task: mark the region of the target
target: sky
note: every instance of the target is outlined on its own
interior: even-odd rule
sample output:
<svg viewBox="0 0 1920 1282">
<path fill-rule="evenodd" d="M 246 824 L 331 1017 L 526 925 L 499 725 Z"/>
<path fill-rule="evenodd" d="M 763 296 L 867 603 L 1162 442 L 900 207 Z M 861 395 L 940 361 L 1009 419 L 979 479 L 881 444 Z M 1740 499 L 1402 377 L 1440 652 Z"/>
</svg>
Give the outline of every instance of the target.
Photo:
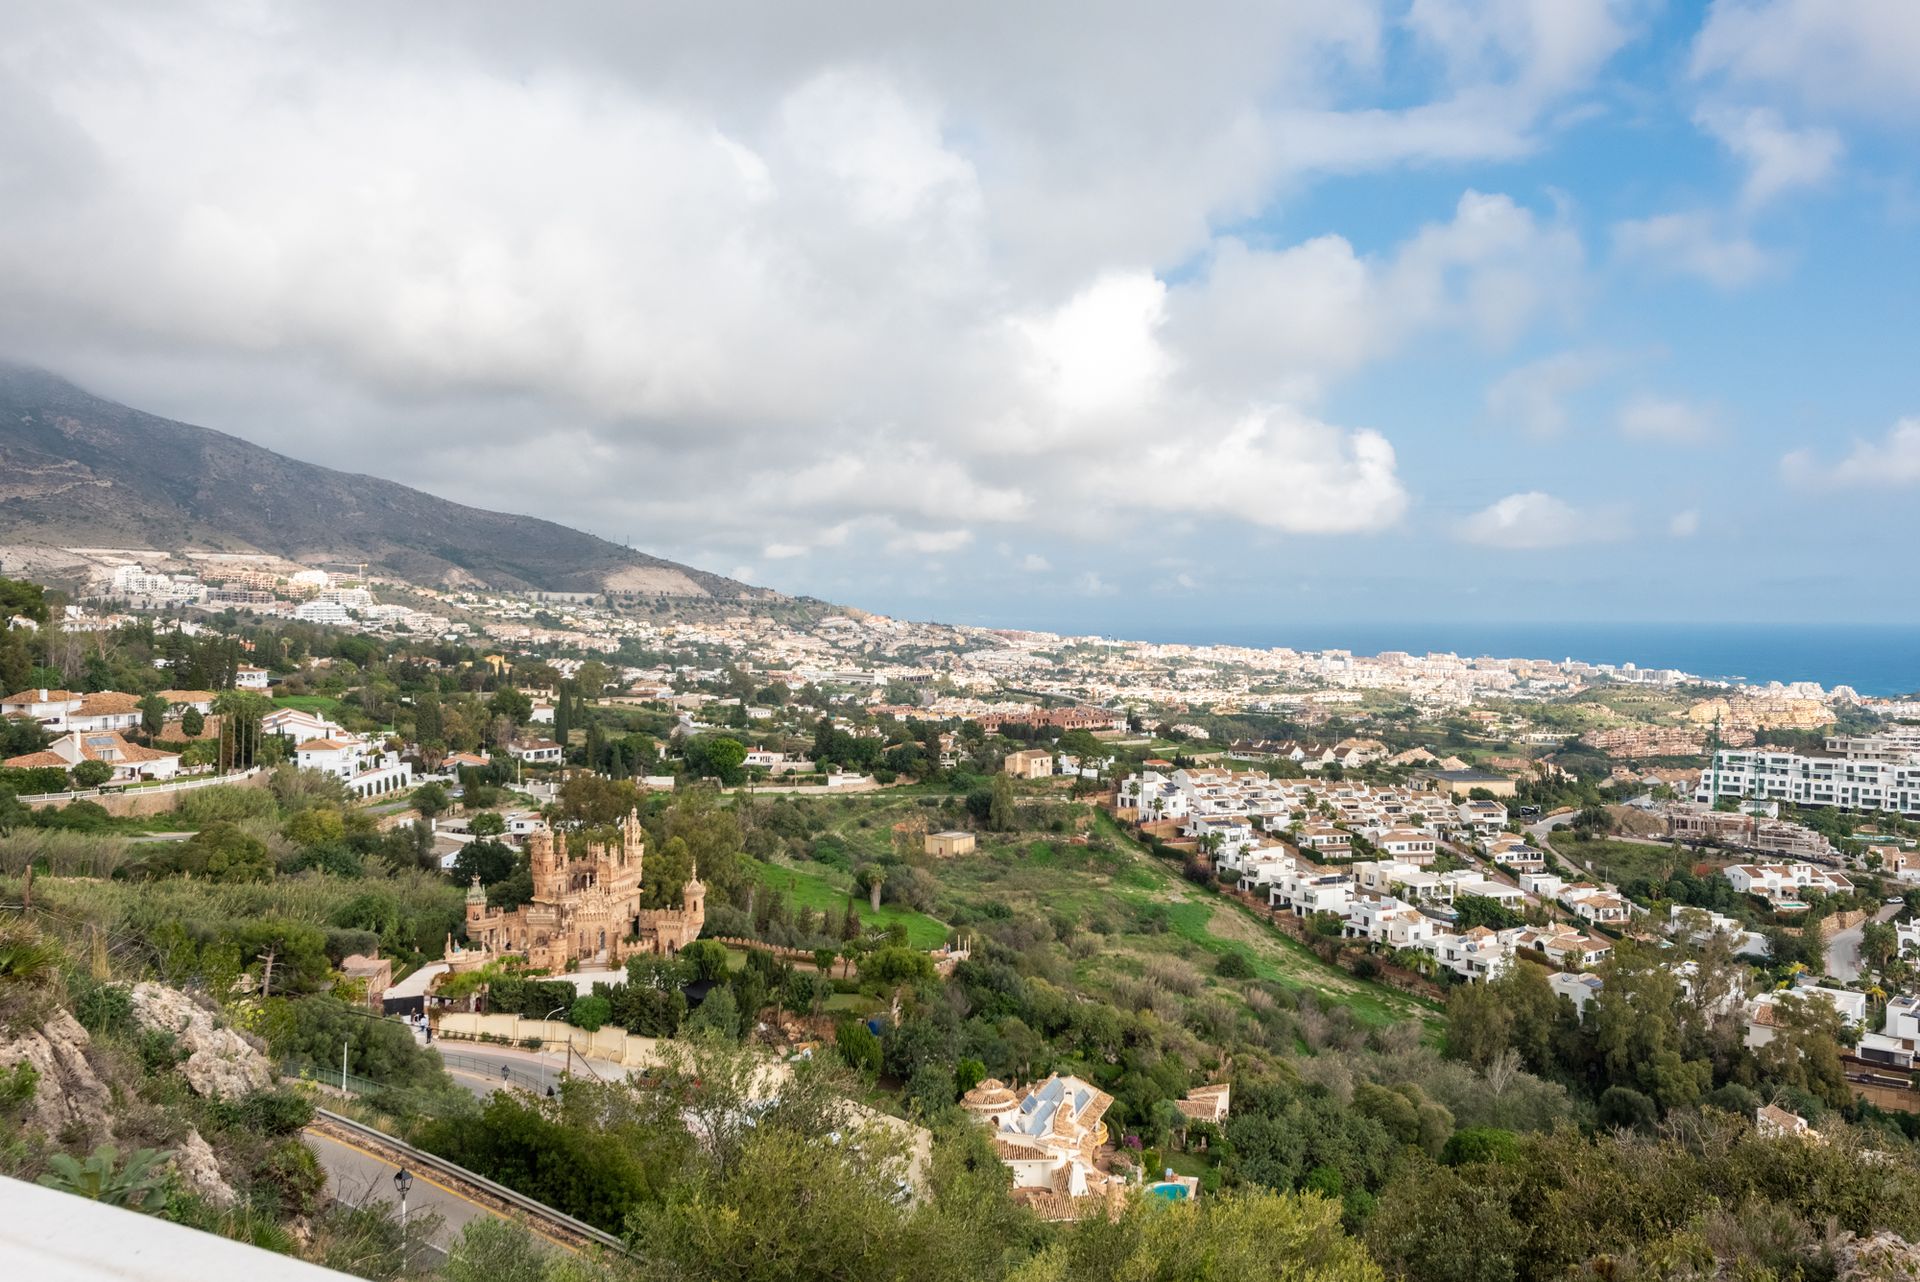
<svg viewBox="0 0 1920 1282">
<path fill-rule="evenodd" d="M 11 4 L 0 54 L 0 350 L 135 406 L 472 504 L 542 516 L 750 582 L 913 618 L 1139 636 L 1350 621 L 1914 621 L 1920 532 L 1920 5 L 1908 0 L 1431 0 L 983 5 L 727 3 L 97 4 Z"/>
</svg>

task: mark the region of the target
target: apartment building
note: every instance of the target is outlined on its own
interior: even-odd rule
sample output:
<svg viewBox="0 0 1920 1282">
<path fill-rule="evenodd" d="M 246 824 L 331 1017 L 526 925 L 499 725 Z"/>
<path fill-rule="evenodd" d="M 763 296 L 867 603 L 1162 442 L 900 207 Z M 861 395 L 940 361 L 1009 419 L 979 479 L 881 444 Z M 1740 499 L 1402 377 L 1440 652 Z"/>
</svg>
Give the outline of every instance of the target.
<svg viewBox="0 0 1920 1282">
<path fill-rule="evenodd" d="M 1722 798 L 1760 798 L 1802 805 L 1889 812 L 1920 817 L 1920 751 L 1897 741 L 1835 737 L 1826 752 L 1811 754 L 1763 749 L 1721 750 L 1703 775 L 1694 800 L 1709 806 Z"/>
</svg>

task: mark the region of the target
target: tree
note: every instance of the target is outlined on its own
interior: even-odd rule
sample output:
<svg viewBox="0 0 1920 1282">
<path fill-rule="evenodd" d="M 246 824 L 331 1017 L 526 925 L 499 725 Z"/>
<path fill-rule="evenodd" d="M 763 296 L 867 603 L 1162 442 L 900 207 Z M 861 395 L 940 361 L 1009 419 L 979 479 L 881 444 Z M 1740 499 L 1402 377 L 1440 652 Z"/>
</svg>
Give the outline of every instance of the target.
<svg viewBox="0 0 1920 1282">
<path fill-rule="evenodd" d="M 149 693 L 141 699 L 140 704 L 143 732 L 150 738 L 159 735 L 164 728 L 168 704 L 164 698 L 156 693 Z"/>
<path fill-rule="evenodd" d="M 430 780 L 416 788 L 411 798 L 414 809 L 425 818 L 430 820 L 445 812 L 452 802 L 445 787 L 437 781 Z"/>
<path fill-rule="evenodd" d="M 870 908 L 877 913 L 881 905 L 881 897 L 883 888 L 890 873 L 885 865 L 874 863 L 865 866 L 860 870 L 859 879 L 865 886 L 869 896 Z"/>
<path fill-rule="evenodd" d="M 487 839 L 481 839 L 466 843 L 457 853 L 451 868 L 451 875 L 456 884 L 469 885 L 477 878 L 483 887 L 489 887 L 507 880 L 515 871 L 517 857 L 514 851 L 502 843 Z"/>
<path fill-rule="evenodd" d="M 76 763 L 71 772 L 75 786 L 84 789 L 98 788 L 113 778 L 113 767 L 107 762 L 90 759 Z"/>
<path fill-rule="evenodd" d="M 492 811 L 483 811 L 472 816 L 469 822 L 469 830 L 474 836 L 484 838 L 498 837 L 506 833 L 506 821 L 499 813 Z"/>
<path fill-rule="evenodd" d="M 717 778 L 730 787 L 740 784 L 746 778 L 743 766 L 746 754 L 746 747 L 736 739 L 722 736 L 702 737 L 688 741 L 685 752 L 689 769 L 699 777 Z"/>
<path fill-rule="evenodd" d="M 1462 893 L 1453 901 L 1457 917 L 1454 929 L 1463 932 L 1482 926 L 1495 931 L 1507 929 L 1525 924 L 1521 916 L 1490 897 Z"/>
<path fill-rule="evenodd" d="M 987 823 L 991 830 L 997 832 L 1007 832 L 1015 830 L 1018 825 L 1011 780 L 1004 774 L 997 774 L 992 781 Z"/>
<path fill-rule="evenodd" d="M 291 816 L 283 826 L 282 833 L 290 841 L 303 848 L 310 848 L 340 841 L 345 837 L 346 829 L 345 815 L 340 809 L 330 806 L 312 806 Z"/>
<path fill-rule="evenodd" d="M 489 714 L 497 718 L 504 718 L 514 728 L 529 722 L 532 715 L 532 702 L 529 696 L 510 686 L 503 686 L 493 694 L 487 705 Z"/>
<path fill-rule="evenodd" d="M 1117 1277 L 1149 1282 L 1209 1282 L 1213 1279 L 1234 1279 L 1238 1282 L 1379 1282 L 1383 1274 L 1364 1248 L 1340 1228 L 1340 1204 L 1317 1196 L 1236 1190 L 1214 1197 L 1168 1204 L 1152 1198 L 1131 1198 L 1120 1215 L 1086 1217 L 1040 1254 L 1012 1272 L 1010 1282 L 1106 1282 Z"/>
<path fill-rule="evenodd" d="M 1862 955 L 1877 970 L 1884 971 L 1898 953 L 1898 934 L 1894 926 L 1889 922 L 1870 920 L 1862 926 L 1860 950 Z"/>
<path fill-rule="evenodd" d="M 181 731 L 184 737 L 191 739 L 196 739 L 205 732 L 205 720 L 204 716 L 197 707 L 189 706 L 183 711 L 181 721 Z"/>
<path fill-rule="evenodd" d="M 695 981 L 718 981 L 727 975 L 729 963 L 729 955 L 725 946 L 714 940 L 694 940 L 680 950 L 679 960 Z"/>
<path fill-rule="evenodd" d="M 271 855 L 264 843 L 230 821 L 218 821 L 205 827 L 182 845 L 182 870 L 204 875 L 210 880 L 220 883 L 266 882 L 272 879 L 274 871 Z"/>
</svg>

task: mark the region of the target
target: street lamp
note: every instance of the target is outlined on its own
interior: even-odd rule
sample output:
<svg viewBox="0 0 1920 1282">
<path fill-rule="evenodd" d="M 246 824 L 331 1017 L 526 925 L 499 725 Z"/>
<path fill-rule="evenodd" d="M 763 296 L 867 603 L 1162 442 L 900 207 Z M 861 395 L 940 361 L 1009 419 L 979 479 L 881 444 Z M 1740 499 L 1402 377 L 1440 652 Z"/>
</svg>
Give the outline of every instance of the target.
<svg viewBox="0 0 1920 1282">
<path fill-rule="evenodd" d="M 408 1194 L 413 1182 L 410 1172 L 403 1168 L 396 1171 L 393 1177 L 393 1182 L 399 1197 L 402 1257 L 404 1261 L 406 1246 L 406 1236 L 408 1216 Z"/>
<path fill-rule="evenodd" d="M 541 1052 L 541 1060 L 543 1089 L 551 1091 L 550 1071 L 548 1063 L 544 1058 L 544 1043 Z M 550 1011 L 543 1019 L 543 1023 L 551 1019 L 554 1015 L 565 1011 L 568 1007 L 562 1006 Z M 570 1055 L 571 1039 L 569 1035 L 568 1043 Z"/>
</svg>

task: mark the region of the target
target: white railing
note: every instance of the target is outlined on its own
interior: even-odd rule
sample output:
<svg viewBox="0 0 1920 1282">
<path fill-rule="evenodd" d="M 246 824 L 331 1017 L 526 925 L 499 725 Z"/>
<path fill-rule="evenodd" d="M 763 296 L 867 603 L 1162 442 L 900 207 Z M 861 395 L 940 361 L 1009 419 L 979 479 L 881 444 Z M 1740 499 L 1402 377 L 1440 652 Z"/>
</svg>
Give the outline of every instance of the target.
<svg viewBox="0 0 1920 1282">
<path fill-rule="evenodd" d="M 188 779 L 77 790 L 65 792 L 21 796 L 16 799 L 27 804 L 55 801 L 68 801 L 101 797 L 127 795 L 133 793 L 167 793 L 192 790 L 247 779 L 262 772 L 262 768 L 257 766 L 243 771 Z"/>
</svg>

